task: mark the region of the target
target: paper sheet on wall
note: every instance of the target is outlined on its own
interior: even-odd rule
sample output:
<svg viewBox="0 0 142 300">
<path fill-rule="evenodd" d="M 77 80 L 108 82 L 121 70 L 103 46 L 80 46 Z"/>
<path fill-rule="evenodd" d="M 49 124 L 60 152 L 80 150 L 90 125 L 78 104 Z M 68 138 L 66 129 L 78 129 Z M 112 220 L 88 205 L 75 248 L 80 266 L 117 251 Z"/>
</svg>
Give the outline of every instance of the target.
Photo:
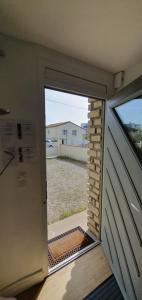
<svg viewBox="0 0 142 300">
<path fill-rule="evenodd" d="M 10 158 L 10 155 L 7 153 L 12 153 L 15 157 L 15 158 L 12 163 L 12 164 L 16 164 L 16 157 L 17 159 L 16 152 L 17 143 L 16 128 L 16 122 L 7 120 L 8 121 L 1 120 L 0 123 L 0 168 L 2 168 L 6 165 Z"/>
<path fill-rule="evenodd" d="M 15 158 L 13 160 L 11 164 L 12 167 L 12 165 L 16 165 L 21 162 L 27 162 L 29 163 L 35 160 L 35 129 L 33 124 L 34 123 L 30 121 L 16 120 L 0 120 L 0 170 L 6 165 L 10 158 L 10 154 L 7 153 L 9 153 L 13 154 Z M 21 137 L 19 138 L 17 130 L 19 123 L 21 127 Z M 20 162 L 19 158 L 19 155 L 21 155 L 22 159 Z"/>
<path fill-rule="evenodd" d="M 24 162 L 30 162 L 34 160 L 35 156 L 35 130 L 32 122 L 26 121 L 22 121 L 21 123 L 23 136 L 22 143 L 23 154 L 23 158 Z"/>
</svg>

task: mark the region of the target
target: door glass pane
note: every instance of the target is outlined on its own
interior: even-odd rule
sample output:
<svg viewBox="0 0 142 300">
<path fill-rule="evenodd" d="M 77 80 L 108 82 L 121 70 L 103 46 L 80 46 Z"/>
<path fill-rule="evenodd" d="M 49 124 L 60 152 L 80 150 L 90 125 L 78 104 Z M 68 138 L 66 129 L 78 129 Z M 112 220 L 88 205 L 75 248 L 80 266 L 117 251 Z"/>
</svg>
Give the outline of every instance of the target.
<svg viewBox="0 0 142 300">
<path fill-rule="evenodd" d="M 126 133 L 134 147 L 142 163 L 142 98 L 137 98 L 139 99 L 134 99 L 115 108 L 115 110 L 123 126 Z"/>
</svg>

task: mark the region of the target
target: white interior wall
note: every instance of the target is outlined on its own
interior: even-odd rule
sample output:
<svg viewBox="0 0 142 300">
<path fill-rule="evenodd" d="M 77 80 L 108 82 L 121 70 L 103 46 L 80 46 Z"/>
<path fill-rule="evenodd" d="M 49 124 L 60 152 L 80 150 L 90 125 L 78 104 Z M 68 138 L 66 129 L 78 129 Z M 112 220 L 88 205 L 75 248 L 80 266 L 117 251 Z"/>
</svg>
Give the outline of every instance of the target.
<svg viewBox="0 0 142 300">
<path fill-rule="evenodd" d="M 97 81 L 107 85 L 109 94 L 112 94 L 112 74 L 106 72 L 90 66 L 81 62 L 65 56 L 55 51 L 8 37 L 0 34 L 0 49 L 3 49 L 6 54 L 4 58 L 0 57 L 0 87 L 1 95 L 0 106 L 10 109 L 11 112 L 9 116 L 4 116 L 3 119 L 10 118 L 17 120 L 31 120 L 35 126 L 36 132 L 36 158 L 34 163 L 28 164 L 24 163 L 9 167 L 0 179 L 0 199 L 0 229 L 1 245 L 0 268 L 0 289 L 10 284 L 9 293 L 14 285 L 13 291 L 17 291 L 18 286 L 19 291 L 40 280 L 47 275 L 46 214 L 46 194 L 45 155 L 44 142 L 45 138 L 44 117 L 44 91 L 43 87 L 45 83 L 48 84 L 44 79 L 44 69 L 47 65 L 57 69 L 63 71 L 91 80 Z M 26 172 L 26 183 L 23 188 L 19 187 L 17 179 L 20 171 Z M 33 273 L 33 280 L 29 283 L 29 278 Z M 38 278 L 37 274 L 38 270 L 40 274 Z M 8 294 L 6 291 L 2 294 Z M 26 283 L 21 285 L 23 281 Z"/>
<path fill-rule="evenodd" d="M 46 192 L 41 180 L 45 178 L 45 171 L 41 166 L 41 138 L 40 129 L 39 103 L 38 99 L 36 62 L 31 45 L 16 41 L 0 35 L 0 46 L 6 53 L 6 58 L 0 58 L 0 107 L 10 108 L 11 114 L 0 118 L 5 120 L 10 118 L 14 120 L 31 120 L 36 127 L 36 159 L 34 163 L 28 164 L 24 163 L 9 167 L 0 179 L 0 234 L 1 238 L 0 273 L 0 289 L 25 277 L 35 274 L 39 272 L 38 280 L 43 278 L 47 273 L 47 254 L 45 248 L 46 230 L 43 235 L 42 212 L 42 204 L 45 199 Z M 26 172 L 26 183 L 24 187 L 18 187 L 18 177 L 21 171 Z"/>
</svg>

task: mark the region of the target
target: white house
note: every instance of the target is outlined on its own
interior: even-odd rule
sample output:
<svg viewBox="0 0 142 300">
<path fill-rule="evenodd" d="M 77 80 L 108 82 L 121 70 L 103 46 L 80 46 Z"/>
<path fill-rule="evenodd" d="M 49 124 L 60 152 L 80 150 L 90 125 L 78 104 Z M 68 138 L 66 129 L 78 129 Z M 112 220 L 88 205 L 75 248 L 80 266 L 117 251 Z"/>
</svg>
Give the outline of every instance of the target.
<svg viewBox="0 0 142 300">
<path fill-rule="evenodd" d="M 58 140 L 60 139 L 62 144 L 71 144 L 75 145 L 84 144 L 86 140 L 86 130 L 78 125 L 70 121 L 66 121 L 68 122 L 57 123 L 46 126 L 46 140 L 50 139 L 53 140 Z"/>
</svg>

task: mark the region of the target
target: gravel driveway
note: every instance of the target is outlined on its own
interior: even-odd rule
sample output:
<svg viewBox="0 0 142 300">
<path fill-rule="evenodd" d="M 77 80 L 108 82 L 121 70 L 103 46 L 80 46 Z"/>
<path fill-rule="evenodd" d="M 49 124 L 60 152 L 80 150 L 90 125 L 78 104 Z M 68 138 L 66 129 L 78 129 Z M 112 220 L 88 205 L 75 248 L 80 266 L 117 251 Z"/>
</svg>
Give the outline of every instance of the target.
<svg viewBox="0 0 142 300">
<path fill-rule="evenodd" d="M 70 215 L 76 212 L 81 211 L 86 208 L 87 204 L 87 181 L 88 177 L 87 170 L 87 166 L 83 163 L 74 160 L 64 159 L 54 158 L 56 159 L 47 159 L 47 192 L 48 196 L 47 200 L 48 214 L 48 224 L 53 223 L 53 222 L 63 218 L 69 214 Z"/>
</svg>

